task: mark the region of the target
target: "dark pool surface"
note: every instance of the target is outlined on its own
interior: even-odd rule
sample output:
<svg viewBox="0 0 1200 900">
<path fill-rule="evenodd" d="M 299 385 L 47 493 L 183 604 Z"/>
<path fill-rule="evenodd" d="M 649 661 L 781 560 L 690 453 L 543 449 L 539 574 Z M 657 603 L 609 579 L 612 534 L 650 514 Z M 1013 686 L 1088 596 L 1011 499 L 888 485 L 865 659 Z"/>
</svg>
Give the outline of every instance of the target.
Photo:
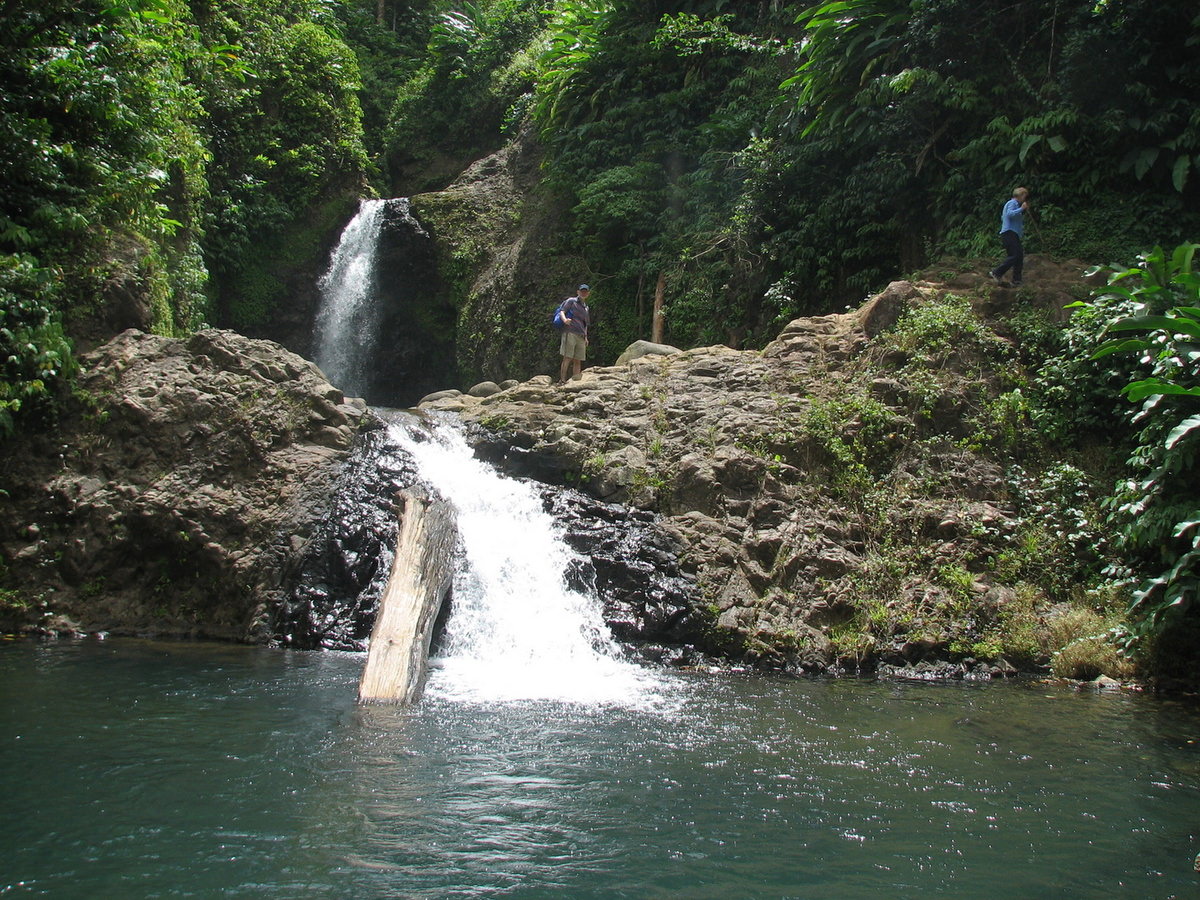
<svg viewBox="0 0 1200 900">
<path fill-rule="evenodd" d="M 0 797 L 0 895 L 84 898 L 191 897 L 339 898 L 448 897 L 866 897 L 927 895 L 981 898 L 1198 897 L 1193 860 L 1200 851 L 1200 714 L 1192 705 L 1138 695 L 1082 693 L 1047 684 L 944 685 L 855 681 L 817 682 L 730 675 L 664 673 L 656 693 L 629 704 L 565 701 L 483 702 L 449 699 L 435 689 L 413 710 L 355 706 L 362 656 L 219 645 L 90 640 L 0 645 Z"/>
</svg>

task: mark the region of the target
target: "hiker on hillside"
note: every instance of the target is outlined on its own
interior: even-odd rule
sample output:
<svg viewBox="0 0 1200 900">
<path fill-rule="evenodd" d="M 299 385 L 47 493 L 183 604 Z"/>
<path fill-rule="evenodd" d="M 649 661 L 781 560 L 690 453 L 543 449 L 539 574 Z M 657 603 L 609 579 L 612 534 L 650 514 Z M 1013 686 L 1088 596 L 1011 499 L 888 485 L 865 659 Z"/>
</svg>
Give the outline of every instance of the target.
<svg viewBox="0 0 1200 900">
<path fill-rule="evenodd" d="M 998 266 L 989 272 L 990 277 L 999 285 L 1005 285 L 1001 277 L 1010 269 L 1012 270 L 1012 287 L 1021 286 L 1022 281 L 1024 253 L 1022 243 L 1025 213 L 1029 208 L 1028 197 L 1029 191 L 1024 187 L 1018 187 L 1013 192 L 1012 199 L 1008 200 L 1002 210 L 1000 230 L 1000 239 L 1007 254 L 1006 259 Z"/>
<path fill-rule="evenodd" d="M 577 294 L 563 302 L 561 315 L 564 323 L 561 336 L 560 351 L 562 358 L 560 369 L 559 383 L 565 383 L 568 377 L 568 371 L 573 369 L 572 378 L 580 379 L 588 341 L 588 330 L 590 323 L 590 312 L 587 302 L 591 290 L 587 284 L 580 284 L 577 290 Z"/>
</svg>

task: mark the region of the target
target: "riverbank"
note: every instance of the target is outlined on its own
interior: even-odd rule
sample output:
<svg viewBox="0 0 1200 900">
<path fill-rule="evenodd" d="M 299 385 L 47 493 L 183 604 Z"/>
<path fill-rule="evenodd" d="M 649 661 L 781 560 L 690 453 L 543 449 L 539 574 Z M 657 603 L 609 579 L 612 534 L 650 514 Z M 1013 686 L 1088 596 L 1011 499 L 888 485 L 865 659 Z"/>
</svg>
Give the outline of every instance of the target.
<svg viewBox="0 0 1200 900">
<path fill-rule="evenodd" d="M 997 289 L 974 267 L 894 284 L 853 311 L 792 321 L 762 352 L 713 347 L 652 353 L 616 366 L 588 368 L 581 380 L 558 387 L 545 375 L 485 396 L 434 396 L 422 409 L 449 412 L 478 427 L 479 452 L 511 471 L 580 487 L 598 498 L 655 513 L 697 586 L 695 640 L 705 651 L 760 666 L 799 672 L 876 672 L 911 677 L 998 677 L 1022 671 L 1049 671 L 1067 677 L 1129 679 L 1134 670 L 1106 641 L 1106 632 L 1121 616 L 1123 597 L 1087 589 L 1097 582 L 1105 531 L 1097 501 L 1106 485 L 1105 459 L 1054 446 L 1035 436 L 1022 390 L 1031 377 L 1012 322 L 1035 315 L 1050 324 L 1063 319 L 1065 305 L 1087 292 L 1080 266 L 1031 258 L 1028 290 Z"/>
<path fill-rule="evenodd" d="M 360 435 L 379 424 L 360 400 L 348 399 L 311 363 L 272 342 L 253 340 L 229 331 L 205 330 L 181 340 L 128 330 L 80 359 L 81 375 L 53 430 L 10 437 L 0 447 L 2 470 L 0 628 L 6 631 L 61 634 L 105 632 L 243 641 L 271 641 L 277 615 L 327 513 L 335 505 L 340 473 Z"/>
<path fill-rule="evenodd" d="M 476 452 L 504 470 L 579 491 L 567 498 L 546 492 L 576 551 L 592 559 L 609 628 L 647 658 L 686 666 L 692 647 L 709 658 L 791 673 L 871 674 L 924 679 L 996 678 L 1024 672 L 1127 681 L 1135 672 L 1106 639 L 1125 605 L 1123 596 L 1094 589 L 1109 552 L 1097 499 L 1108 486 L 1110 453 L 1056 447 L 1036 434 L 1024 393 L 1033 378 L 1017 325 L 1034 317 L 1052 327 L 1068 302 L 1086 292 L 1080 267 L 1033 257 L 1028 288 L 1018 292 L 994 287 L 970 264 L 893 284 L 854 311 L 794 320 L 762 351 L 657 348 L 559 387 L 548 376 L 431 397 L 421 409 L 467 422 Z M 387 446 L 378 417 L 328 383 L 314 366 L 275 344 L 207 331 L 184 341 L 128 332 L 84 359 L 85 374 L 56 431 L 7 443 L 3 622 L 7 629 L 64 634 L 103 631 L 354 648 L 369 634 L 380 568 L 396 529 L 395 488 L 413 476 Z"/>
</svg>

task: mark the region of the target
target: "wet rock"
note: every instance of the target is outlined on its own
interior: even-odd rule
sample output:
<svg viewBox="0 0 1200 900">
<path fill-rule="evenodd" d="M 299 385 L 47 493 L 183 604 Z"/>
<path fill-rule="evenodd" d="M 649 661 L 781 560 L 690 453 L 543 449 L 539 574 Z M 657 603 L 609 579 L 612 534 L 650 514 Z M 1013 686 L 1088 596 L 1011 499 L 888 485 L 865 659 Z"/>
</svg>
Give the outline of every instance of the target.
<svg viewBox="0 0 1200 900">
<path fill-rule="evenodd" d="M 295 541 L 292 564 L 283 582 L 283 595 L 271 620 L 271 635 L 280 643 L 305 649 L 363 650 L 372 628 L 379 596 L 386 584 L 399 525 L 398 492 L 419 483 L 415 468 L 398 450 L 386 430 L 378 429 L 365 434 L 332 484 L 329 504 L 306 538 Z"/>
<path fill-rule="evenodd" d="M 1119 691 L 1123 688 L 1120 682 L 1108 676 L 1102 674 L 1086 684 L 1091 690 L 1101 691 Z"/>
<path fill-rule="evenodd" d="M 698 596 L 695 582 L 679 565 L 679 533 L 665 527 L 655 515 L 616 504 L 606 504 L 578 491 L 547 486 L 542 490 L 543 504 L 564 528 L 567 544 L 584 557 L 585 563 L 571 574 L 578 589 L 594 589 L 602 601 L 604 618 L 617 639 L 634 644 L 674 645 L 691 644 L 700 639 L 704 624 L 696 615 Z"/>
</svg>

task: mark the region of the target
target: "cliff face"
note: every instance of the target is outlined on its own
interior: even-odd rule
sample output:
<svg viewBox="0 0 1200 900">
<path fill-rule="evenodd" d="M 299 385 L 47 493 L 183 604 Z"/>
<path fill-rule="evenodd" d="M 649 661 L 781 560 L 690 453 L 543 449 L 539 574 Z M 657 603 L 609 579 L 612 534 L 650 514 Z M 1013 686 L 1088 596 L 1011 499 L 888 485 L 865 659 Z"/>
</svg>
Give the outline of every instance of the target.
<svg viewBox="0 0 1200 900">
<path fill-rule="evenodd" d="M 272 612 L 285 592 L 291 563 L 304 550 L 334 494 L 332 487 L 357 434 L 374 421 L 361 401 L 347 400 L 312 364 L 273 343 L 210 329 L 181 341 L 128 330 L 81 359 L 83 374 L 56 433 L 7 442 L 3 449 L 5 498 L 0 510 L 7 626 L 65 631 L 80 629 L 260 640 L 270 636 Z"/>
<path fill-rule="evenodd" d="M 444 397 L 422 405 L 452 411 L 486 429 L 485 451 L 510 468 L 579 483 L 599 497 L 660 512 L 700 590 L 691 630 L 710 650 L 791 669 L 883 668 L 917 672 L 994 674 L 1047 661 L 1047 628 L 1063 611 L 1063 597 L 1037 569 L 1039 553 L 1068 577 L 1081 565 L 1078 554 L 1058 545 L 1029 546 L 1036 529 L 1015 463 L 1023 458 L 1022 371 L 1013 345 L 988 315 L 1030 301 L 1057 312 L 1071 296 L 1056 289 L 1079 281 L 1077 268 L 1055 283 L 1050 265 L 1032 261 L 1031 280 L 1039 267 L 1048 287 L 1033 302 L 985 285 L 978 275 L 961 275 L 953 292 L 943 284 L 898 282 L 852 313 L 794 320 L 763 352 L 739 351 L 720 346 L 639 357 L 620 365 L 587 369 L 582 380 L 557 387 L 545 375 L 487 397 Z M 1023 460 L 1029 468 L 1052 466 L 1054 459 Z"/>
<path fill-rule="evenodd" d="M 554 252 L 566 222 L 565 213 L 549 200 L 540 173 L 541 150 L 532 132 L 527 132 L 496 153 L 472 165 L 445 190 L 412 196 L 412 211 L 433 239 L 439 256 L 440 275 L 457 304 L 456 367 L 464 385 L 486 379 L 498 381 L 557 369 L 557 352 L 544 341 L 544 327 L 555 307 L 580 281 L 588 279 L 581 260 Z"/>
</svg>

